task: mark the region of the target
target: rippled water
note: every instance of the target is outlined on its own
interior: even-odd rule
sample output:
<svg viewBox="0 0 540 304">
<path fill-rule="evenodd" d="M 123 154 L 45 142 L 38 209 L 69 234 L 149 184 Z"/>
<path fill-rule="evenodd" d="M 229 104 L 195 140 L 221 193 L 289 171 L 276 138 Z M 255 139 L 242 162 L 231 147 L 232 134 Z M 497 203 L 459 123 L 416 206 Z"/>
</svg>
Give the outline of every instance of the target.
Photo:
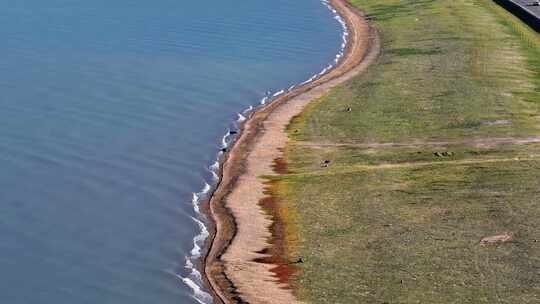
<svg viewBox="0 0 540 304">
<path fill-rule="evenodd" d="M 48 303 L 130 303 L 196 303 L 189 279 L 196 281 L 186 259 L 193 254 L 193 238 L 201 233 L 192 204 L 193 194 L 213 179 L 208 167 L 214 162 L 224 132 L 246 107 L 257 104 L 264 96 L 303 81 L 332 62 L 341 45 L 340 27 L 329 10 L 317 0 L 239 0 L 233 1 L 139 0 L 48 0 L 0 0 L 0 303 L 21 304 Z"/>
</svg>

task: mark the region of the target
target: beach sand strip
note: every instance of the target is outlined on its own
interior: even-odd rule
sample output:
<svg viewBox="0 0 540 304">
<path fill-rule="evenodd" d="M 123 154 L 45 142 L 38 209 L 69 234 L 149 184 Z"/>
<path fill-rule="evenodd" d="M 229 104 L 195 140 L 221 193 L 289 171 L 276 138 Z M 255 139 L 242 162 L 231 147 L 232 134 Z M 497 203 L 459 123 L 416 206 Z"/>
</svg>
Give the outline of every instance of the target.
<svg viewBox="0 0 540 304">
<path fill-rule="evenodd" d="M 271 270 L 278 265 L 256 262 L 269 256 L 262 253 L 270 246 L 269 241 L 272 237 L 270 229 L 272 224 L 271 219 L 259 203 L 265 196 L 262 176 L 269 176 L 273 174 L 273 161 L 283 156 L 281 150 L 286 146 L 287 138 L 285 128 L 291 119 L 300 113 L 309 102 L 324 95 L 331 88 L 366 70 L 369 65 L 378 57 L 380 50 L 380 41 L 376 31 L 368 25 L 362 12 L 353 7 L 344 0 L 333 0 L 328 1 L 346 23 L 348 32 L 348 42 L 345 49 L 344 55 L 334 68 L 312 81 L 276 97 L 265 106 L 258 109 L 241 126 L 239 135 L 230 150 L 222 157 L 220 182 L 209 198 L 205 208 L 210 220 L 210 236 L 207 241 L 206 252 L 201 261 L 201 266 L 207 287 L 213 295 L 215 303 L 289 303 L 299 303 L 292 291 L 287 285 L 279 282 Z"/>
</svg>

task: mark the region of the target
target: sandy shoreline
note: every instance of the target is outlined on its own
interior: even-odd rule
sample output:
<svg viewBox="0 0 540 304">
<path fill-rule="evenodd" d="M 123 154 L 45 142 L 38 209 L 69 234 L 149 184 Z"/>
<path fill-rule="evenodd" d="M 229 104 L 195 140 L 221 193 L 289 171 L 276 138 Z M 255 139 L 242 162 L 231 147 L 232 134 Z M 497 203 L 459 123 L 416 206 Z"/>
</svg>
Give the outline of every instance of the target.
<svg viewBox="0 0 540 304">
<path fill-rule="evenodd" d="M 278 265 L 256 262 L 269 256 L 263 252 L 270 246 L 272 221 L 260 205 L 260 201 L 265 198 L 263 181 L 258 177 L 272 175 L 274 160 L 282 156 L 281 149 L 285 146 L 287 138 L 284 129 L 291 119 L 300 113 L 310 101 L 323 95 L 332 87 L 362 72 L 379 54 L 379 39 L 374 29 L 370 28 L 361 12 L 351 6 L 344 0 L 330 0 L 329 4 L 334 8 L 345 22 L 348 30 L 348 42 L 343 56 L 334 68 L 310 82 L 304 84 L 274 98 L 270 103 L 254 112 L 249 119 L 242 124 L 239 135 L 233 145 L 223 158 L 220 168 L 220 182 L 205 205 L 205 211 L 211 221 L 209 229 L 211 234 L 206 243 L 205 252 L 200 265 L 208 289 L 212 294 L 216 303 L 298 303 L 290 289 L 285 289 L 286 285 L 279 283 L 270 270 Z"/>
</svg>

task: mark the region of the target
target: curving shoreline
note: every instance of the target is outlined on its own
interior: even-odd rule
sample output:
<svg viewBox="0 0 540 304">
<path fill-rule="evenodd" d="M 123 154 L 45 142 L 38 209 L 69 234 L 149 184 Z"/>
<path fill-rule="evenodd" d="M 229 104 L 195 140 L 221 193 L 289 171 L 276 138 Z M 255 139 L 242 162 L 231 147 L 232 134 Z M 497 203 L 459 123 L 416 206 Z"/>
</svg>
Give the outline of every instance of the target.
<svg viewBox="0 0 540 304">
<path fill-rule="evenodd" d="M 277 265 L 259 263 L 255 261 L 268 256 L 263 251 L 270 246 L 268 240 L 272 237 L 269 228 L 272 222 L 258 203 L 265 197 L 263 182 L 258 177 L 273 174 L 272 163 L 282 155 L 280 149 L 284 147 L 287 139 L 284 129 L 292 117 L 299 114 L 310 101 L 323 95 L 332 87 L 364 71 L 371 62 L 377 58 L 379 51 L 379 39 L 375 30 L 369 27 L 362 13 L 343 0 L 328 1 L 345 23 L 348 30 L 348 41 L 343 55 L 334 67 L 317 77 L 273 98 L 271 102 L 256 110 L 240 127 L 239 136 L 222 159 L 219 172 L 220 181 L 205 203 L 203 208 L 210 221 L 210 236 L 207 240 L 204 253 L 199 265 L 204 275 L 204 280 L 216 303 L 293 303 L 298 302 L 291 291 L 277 281 L 270 270 Z"/>
</svg>

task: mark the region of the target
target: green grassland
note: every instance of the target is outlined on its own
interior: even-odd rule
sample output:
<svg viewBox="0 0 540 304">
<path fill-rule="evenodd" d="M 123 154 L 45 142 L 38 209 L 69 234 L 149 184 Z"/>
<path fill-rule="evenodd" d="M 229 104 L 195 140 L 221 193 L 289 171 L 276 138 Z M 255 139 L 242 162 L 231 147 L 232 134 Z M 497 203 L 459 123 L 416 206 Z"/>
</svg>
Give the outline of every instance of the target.
<svg viewBox="0 0 540 304">
<path fill-rule="evenodd" d="M 490 0 L 353 0 L 353 4 L 365 11 L 382 38 L 383 50 L 381 57 L 363 74 L 334 89 L 324 97 L 311 103 L 303 114 L 295 118 L 288 127 L 290 139 L 286 152 L 287 172 L 276 179 L 278 194 L 288 205 L 287 228 L 290 258 L 294 260 L 301 256 L 304 260 L 293 280 L 300 298 L 312 303 L 540 303 L 540 143 L 513 143 L 512 139 L 540 137 L 540 37 Z M 513 234 L 512 241 L 481 245 L 480 238 L 505 232 Z M 495 138 L 506 138 L 505 142 L 490 141 Z M 329 166 L 321 165 L 326 159 Z"/>
</svg>

